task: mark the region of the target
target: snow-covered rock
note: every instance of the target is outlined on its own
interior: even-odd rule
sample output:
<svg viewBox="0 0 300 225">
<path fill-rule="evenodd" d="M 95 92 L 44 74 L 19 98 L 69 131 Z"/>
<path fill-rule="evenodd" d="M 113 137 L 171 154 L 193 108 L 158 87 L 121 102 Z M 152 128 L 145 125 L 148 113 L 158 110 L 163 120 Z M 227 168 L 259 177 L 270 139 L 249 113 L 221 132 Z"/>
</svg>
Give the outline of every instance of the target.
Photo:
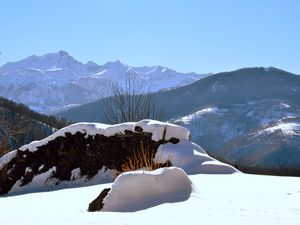
<svg viewBox="0 0 300 225">
<path fill-rule="evenodd" d="M 127 172 L 122 174 L 114 182 L 110 191 L 103 201 L 104 205 L 101 211 L 120 212 L 129 212 L 141 210 L 161 204 L 183 201 L 187 200 L 190 196 L 193 190 L 192 183 L 188 176 L 182 169 L 174 167 L 163 168 L 152 171 L 143 171 Z"/>
<path fill-rule="evenodd" d="M 142 128 L 143 132 L 147 132 L 152 134 L 152 140 L 157 141 L 162 140 L 163 136 L 168 141 L 171 137 L 176 138 L 180 140 L 189 140 L 190 132 L 186 128 L 170 123 L 166 123 L 154 120 L 145 119 L 138 122 L 130 122 L 112 125 L 105 124 L 99 123 L 76 123 L 61 129 L 53 134 L 44 139 L 39 141 L 35 141 L 29 144 L 23 146 L 19 149 L 23 151 L 28 150 L 32 152 L 37 150 L 38 147 L 45 145 L 50 141 L 54 140 L 58 137 L 65 137 L 66 133 L 75 134 L 79 132 L 83 134 L 94 136 L 97 134 L 107 136 L 112 136 L 119 133 L 125 133 L 125 129 L 134 132 L 136 127 Z"/>
<path fill-rule="evenodd" d="M 174 166 L 183 168 L 189 174 L 207 173 L 212 174 L 229 174 L 237 172 L 235 168 L 220 162 L 207 155 L 205 151 L 197 145 L 189 141 L 190 132 L 185 128 L 177 125 L 153 120 L 143 120 L 138 122 L 133 122 L 114 125 L 91 123 L 79 123 L 71 125 L 62 129 L 42 140 L 33 142 L 3 156 L 0 160 L 0 174 L 7 174 L 7 176 L 0 176 L 0 194 L 4 194 L 9 193 L 13 194 L 24 193 L 34 191 L 42 191 L 73 186 L 73 187 L 105 182 L 112 181 L 117 170 L 122 172 L 122 166 L 135 151 L 141 151 L 141 144 L 152 153 L 148 156 L 155 164 L 164 165 L 169 161 Z"/>
</svg>

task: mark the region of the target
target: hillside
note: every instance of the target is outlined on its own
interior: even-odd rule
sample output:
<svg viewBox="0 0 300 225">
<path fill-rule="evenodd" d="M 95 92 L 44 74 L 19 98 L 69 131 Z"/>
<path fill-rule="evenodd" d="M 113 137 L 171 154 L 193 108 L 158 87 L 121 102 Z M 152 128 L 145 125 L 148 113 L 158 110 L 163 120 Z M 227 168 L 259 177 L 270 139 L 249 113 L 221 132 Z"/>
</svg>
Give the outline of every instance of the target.
<svg viewBox="0 0 300 225">
<path fill-rule="evenodd" d="M 13 149 L 17 148 L 25 144 L 35 140 L 41 139 L 53 133 L 55 130 L 67 125 L 68 124 L 66 120 L 59 120 L 52 116 L 48 116 L 37 113 L 31 110 L 26 106 L 22 104 L 18 104 L 14 102 L 1 97 L 0 98 L 0 157 L 6 152 Z"/>
<path fill-rule="evenodd" d="M 229 72 L 212 75 L 189 85 L 172 90 L 152 94 L 163 113 L 163 119 L 173 122 L 186 127 L 191 130 L 192 139 L 212 155 L 249 172 L 259 171 L 274 174 L 282 174 L 281 171 L 298 170 L 300 166 L 296 160 L 298 153 L 297 147 L 300 142 L 298 133 L 289 133 L 293 141 L 289 145 L 281 144 L 287 135 L 270 135 L 272 140 L 279 143 L 272 147 L 272 151 L 264 146 L 269 137 L 263 136 L 255 139 L 256 144 L 248 151 L 249 141 L 245 141 L 249 135 L 269 127 L 275 126 L 288 118 L 292 123 L 299 124 L 297 119 L 300 115 L 300 76 L 290 73 L 272 67 L 270 68 L 247 68 Z M 57 115 L 79 121 L 105 121 L 102 110 L 102 101 L 97 101 L 81 107 L 70 109 Z M 256 162 L 252 164 L 252 155 L 255 151 L 261 158 Z M 284 149 L 289 149 L 288 157 L 284 157 L 285 153 Z M 245 152 L 241 161 L 238 152 Z M 271 156 L 275 151 L 278 156 Z M 289 171 L 290 176 L 296 172 Z M 282 132 L 279 125 L 278 133 Z M 282 163 L 288 168 L 283 169 Z"/>
<path fill-rule="evenodd" d="M 300 104 L 300 99 L 298 98 L 300 91 L 300 76 L 274 68 L 246 68 L 239 70 L 212 75 L 195 82 L 189 85 L 170 90 L 153 93 L 154 99 L 163 112 L 163 120 L 170 120 L 182 116 L 186 116 L 207 107 L 220 104 L 232 104 L 270 99 L 283 99 Z M 54 115 L 62 116 L 75 121 L 97 121 L 102 122 L 104 118 L 102 107 L 103 107 L 102 101 L 98 100 L 87 104 L 69 109 Z"/>
</svg>

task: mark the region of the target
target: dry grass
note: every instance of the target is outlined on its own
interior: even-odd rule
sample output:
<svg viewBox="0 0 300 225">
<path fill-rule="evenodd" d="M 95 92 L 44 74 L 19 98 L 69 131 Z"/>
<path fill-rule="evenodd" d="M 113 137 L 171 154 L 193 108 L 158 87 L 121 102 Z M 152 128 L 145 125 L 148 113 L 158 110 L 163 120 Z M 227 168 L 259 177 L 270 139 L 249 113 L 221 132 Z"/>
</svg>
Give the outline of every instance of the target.
<svg viewBox="0 0 300 225">
<path fill-rule="evenodd" d="M 171 160 L 172 161 L 171 155 L 170 157 L 169 155 L 165 163 L 159 163 L 155 163 L 154 160 L 156 152 L 157 151 L 149 146 L 145 146 L 143 142 L 141 140 L 139 148 L 133 152 L 132 156 L 128 157 L 125 163 L 121 166 L 121 171 L 115 175 L 117 175 L 117 176 L 124 172 L 135 171 L 141 169 L 148 171 L 152 171 L 157 169 L 159 168 L 168 167 L 172 166 Z M 161 162 L 161 161 L 163 154 L 161 154 L 158 159 L 159 162 Z"/>
</svg>

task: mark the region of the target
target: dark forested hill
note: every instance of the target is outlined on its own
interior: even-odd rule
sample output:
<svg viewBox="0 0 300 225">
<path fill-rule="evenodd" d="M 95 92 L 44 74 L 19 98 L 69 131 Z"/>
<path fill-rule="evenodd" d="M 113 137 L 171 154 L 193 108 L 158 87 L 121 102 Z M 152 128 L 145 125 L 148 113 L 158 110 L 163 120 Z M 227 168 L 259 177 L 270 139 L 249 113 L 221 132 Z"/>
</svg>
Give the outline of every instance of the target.
<svg viewBox="0 0 300 225">
<path fill-rule="evenodd" d="M 22 104 L 18 104 L 14 102 L 1 97 L 0 98 L 0 156 L 6 152 L 17 147 L 35 140 L 41 139 L 51 134 L 55 130 L 63 127 L 69 123 L 64 119 L 59 120 L 52 116 L 48 116 L 37 113 L 31 110 L 26 106 Z"/>
</svg>

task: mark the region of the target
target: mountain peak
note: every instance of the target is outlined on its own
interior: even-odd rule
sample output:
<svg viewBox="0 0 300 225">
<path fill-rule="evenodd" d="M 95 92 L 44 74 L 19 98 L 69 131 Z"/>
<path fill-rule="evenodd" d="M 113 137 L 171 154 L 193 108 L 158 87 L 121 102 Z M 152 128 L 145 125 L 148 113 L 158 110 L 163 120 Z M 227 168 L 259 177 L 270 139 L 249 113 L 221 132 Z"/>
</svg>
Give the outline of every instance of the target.
<svg viewBox="0 0 300 225">
<path fill-rule="evenodd" d="M 125 66 L 125 64 L 123 63 L 118 59 L 114 61 L 110 61 L 105 64 L 110 65 L 114 65 L 121 66 Z"/>
<path fill-rule="evenodd" d="M 98 64 L 97 64 L 96 63 L 92 61 L 88 61 L 85 65 L 86 66 L 96 66 L 96 64 L 98 67 Z"/>
<path fill-rule="evenodd" d="M 70 56 L 66 51 L 62 50 L 61 49 L 58 53 L 58 55 L 63 56 Z"/>
<path fill-rule="evenodd" d="M 85 65 L 84 63 L 85 68 L 87 68 L 87 70 L 93 73 L 97 72 L 101 67 L 99 65 L 92 61 L 88 61 Z"/>
<path fill-rule="evenodd" d="M 114 69 L 121 70 L 119 69 L 124 69 L 128 67 L 127 65 L 122 63 L 120 60 L 115 60 L 117 61 L 110 61 L 103 65 L 107 68 Z"/>
<path fill-rule="evenodd" d="M 73 59 L 73 57 L 68 54 L 69 53 L 63 50 L 60 50 L 60 51 L 52 53 L 49 53 L 41 56 L 39 57 L 52 58 L 68 58 Z"/>
</svg>

